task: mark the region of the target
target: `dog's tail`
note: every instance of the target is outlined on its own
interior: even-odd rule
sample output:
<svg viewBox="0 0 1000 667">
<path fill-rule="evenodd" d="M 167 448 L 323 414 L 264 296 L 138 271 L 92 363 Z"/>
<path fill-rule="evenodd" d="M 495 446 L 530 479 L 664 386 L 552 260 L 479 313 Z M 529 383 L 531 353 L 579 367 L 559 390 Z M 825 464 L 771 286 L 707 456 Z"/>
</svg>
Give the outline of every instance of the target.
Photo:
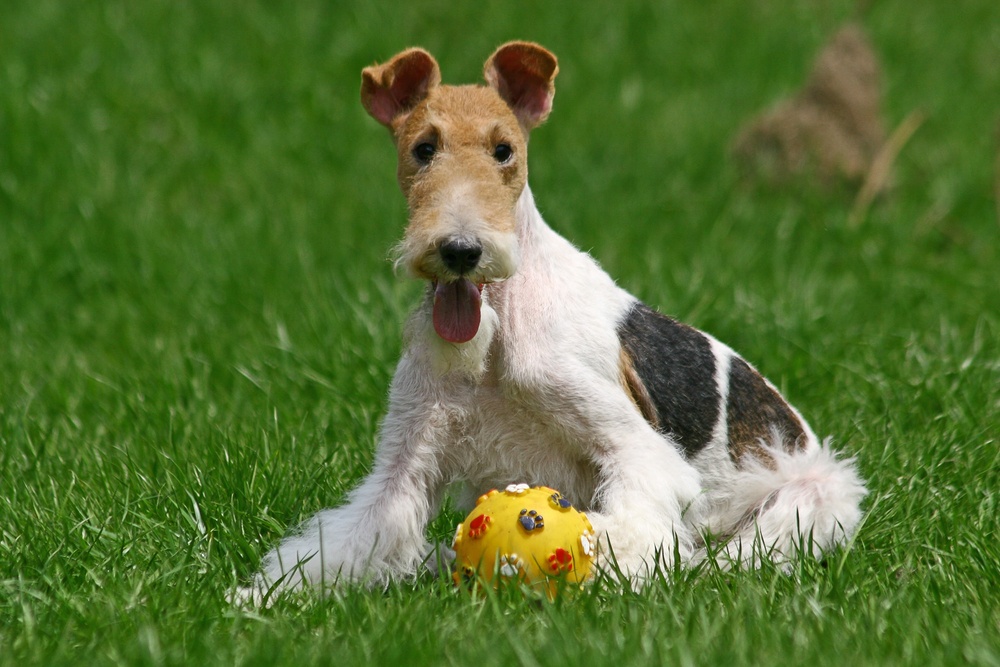
<svg viewBox="0 0 1000 667">
<path fill-rule="evenodd" d="M 787 565 L 801 552 L 817 557 L 851 539 L 861 520 L 860 504 L 867 492 L 853 459 L 840 458 L 830 446 L 829 439 L 821 443 L 811 439 L 804 448 L 790 451 L 780 446 L 765 446 L 765 459 L 745 459 L 720 502 L 713 507 L 711 526 L 717 541 L 709 543 L 698 556 L 702 558 L 712 557 L 721 567 L 745 566 L 755 567 L 767 560 Z"/>
</svg>

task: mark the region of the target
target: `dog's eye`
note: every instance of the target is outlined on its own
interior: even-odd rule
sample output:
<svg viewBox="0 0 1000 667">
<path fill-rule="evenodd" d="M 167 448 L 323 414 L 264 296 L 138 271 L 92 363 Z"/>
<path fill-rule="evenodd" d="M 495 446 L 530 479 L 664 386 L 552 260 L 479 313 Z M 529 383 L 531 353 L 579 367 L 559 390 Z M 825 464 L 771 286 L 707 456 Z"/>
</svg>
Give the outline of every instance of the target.
<svg viewBox="0 0 1000 667">
<path fill-rule="evenodd" d="M 436 153 L 436 147 L 432 144 L 428 142 L 423 142 L 413 148 L 412 153 L 415 159 L 422 164 L 428 164 Z"/>
<path fill-rule="evenodd" d="M 496 161 L 501 164 L 507 163 L 513 155 L 513 149 L 509 144 L 501 143 L 494 148 L 493 156 Z"/>
</svg>

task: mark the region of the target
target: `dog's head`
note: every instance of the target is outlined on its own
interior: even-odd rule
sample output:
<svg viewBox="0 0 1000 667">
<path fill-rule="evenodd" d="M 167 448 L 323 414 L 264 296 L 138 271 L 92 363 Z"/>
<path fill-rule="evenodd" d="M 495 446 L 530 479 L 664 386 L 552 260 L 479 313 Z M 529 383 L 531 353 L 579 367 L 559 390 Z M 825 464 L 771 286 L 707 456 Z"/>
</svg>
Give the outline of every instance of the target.
<svg viewBox="0 0 1000 667">
<path fill-rule="evenodd" d="M 529 131 L 544 121 L 551 109 L 558 64 L 553 54 L 538 45 L 525 42 L 511 42 L 500 47 L 484 64 L 487 86 L 442 86 L 439 65 L 429 53 L 417 47 L 401 52 L 386 63 L 365 68 L 362 73 L 361 101 L 370 115 L 391 130 L 398 152 L 398 179 L 409 206 L 409 223 L 399 249 L 398 261 L 415 276 L 432 282 L 434 290 L 434 326 L 439 336 L 453 343 L 470 341 L 479 329 L 482 286 L 509 278 L 517 269 L 519 258 L 514 210 L 527 181 L 527 143 Z"/>
</svg>

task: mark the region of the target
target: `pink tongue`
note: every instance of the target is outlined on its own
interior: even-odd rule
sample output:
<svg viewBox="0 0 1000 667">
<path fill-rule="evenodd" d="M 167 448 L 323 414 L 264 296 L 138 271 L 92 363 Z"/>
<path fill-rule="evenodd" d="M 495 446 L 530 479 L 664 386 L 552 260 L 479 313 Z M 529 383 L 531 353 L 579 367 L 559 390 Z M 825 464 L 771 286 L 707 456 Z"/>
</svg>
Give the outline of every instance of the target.
<svg viewBox="0 0 1000 667">
<path fill-rule="evenodd" d="M 481 295 L 476 285 L 465 277 L 450 283 L 438 283 L 435 288 L 433 311 L 433 322 L 435 330 L 441 338 L 453 343 L 464 343 L 474 338 L 479 328 L 481 319 Z"/>
</svg>

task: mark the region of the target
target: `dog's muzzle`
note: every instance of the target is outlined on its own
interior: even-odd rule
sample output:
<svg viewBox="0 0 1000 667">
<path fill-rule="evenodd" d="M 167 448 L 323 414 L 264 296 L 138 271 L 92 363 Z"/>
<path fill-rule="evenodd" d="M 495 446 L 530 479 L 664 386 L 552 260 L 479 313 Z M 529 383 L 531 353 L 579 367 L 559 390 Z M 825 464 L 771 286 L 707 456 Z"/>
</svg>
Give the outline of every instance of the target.
<svg viewBox="0 0 1000 667">
<path fill-rule="evenodd" d="M 438 249 L 442 262 L 447 269 L 461 276 L 466 275 L 476 268 L 483 253 L 483 247 L 479 242 L 462 239 L 448 240 L 441 244 Z"/>
</svg>

